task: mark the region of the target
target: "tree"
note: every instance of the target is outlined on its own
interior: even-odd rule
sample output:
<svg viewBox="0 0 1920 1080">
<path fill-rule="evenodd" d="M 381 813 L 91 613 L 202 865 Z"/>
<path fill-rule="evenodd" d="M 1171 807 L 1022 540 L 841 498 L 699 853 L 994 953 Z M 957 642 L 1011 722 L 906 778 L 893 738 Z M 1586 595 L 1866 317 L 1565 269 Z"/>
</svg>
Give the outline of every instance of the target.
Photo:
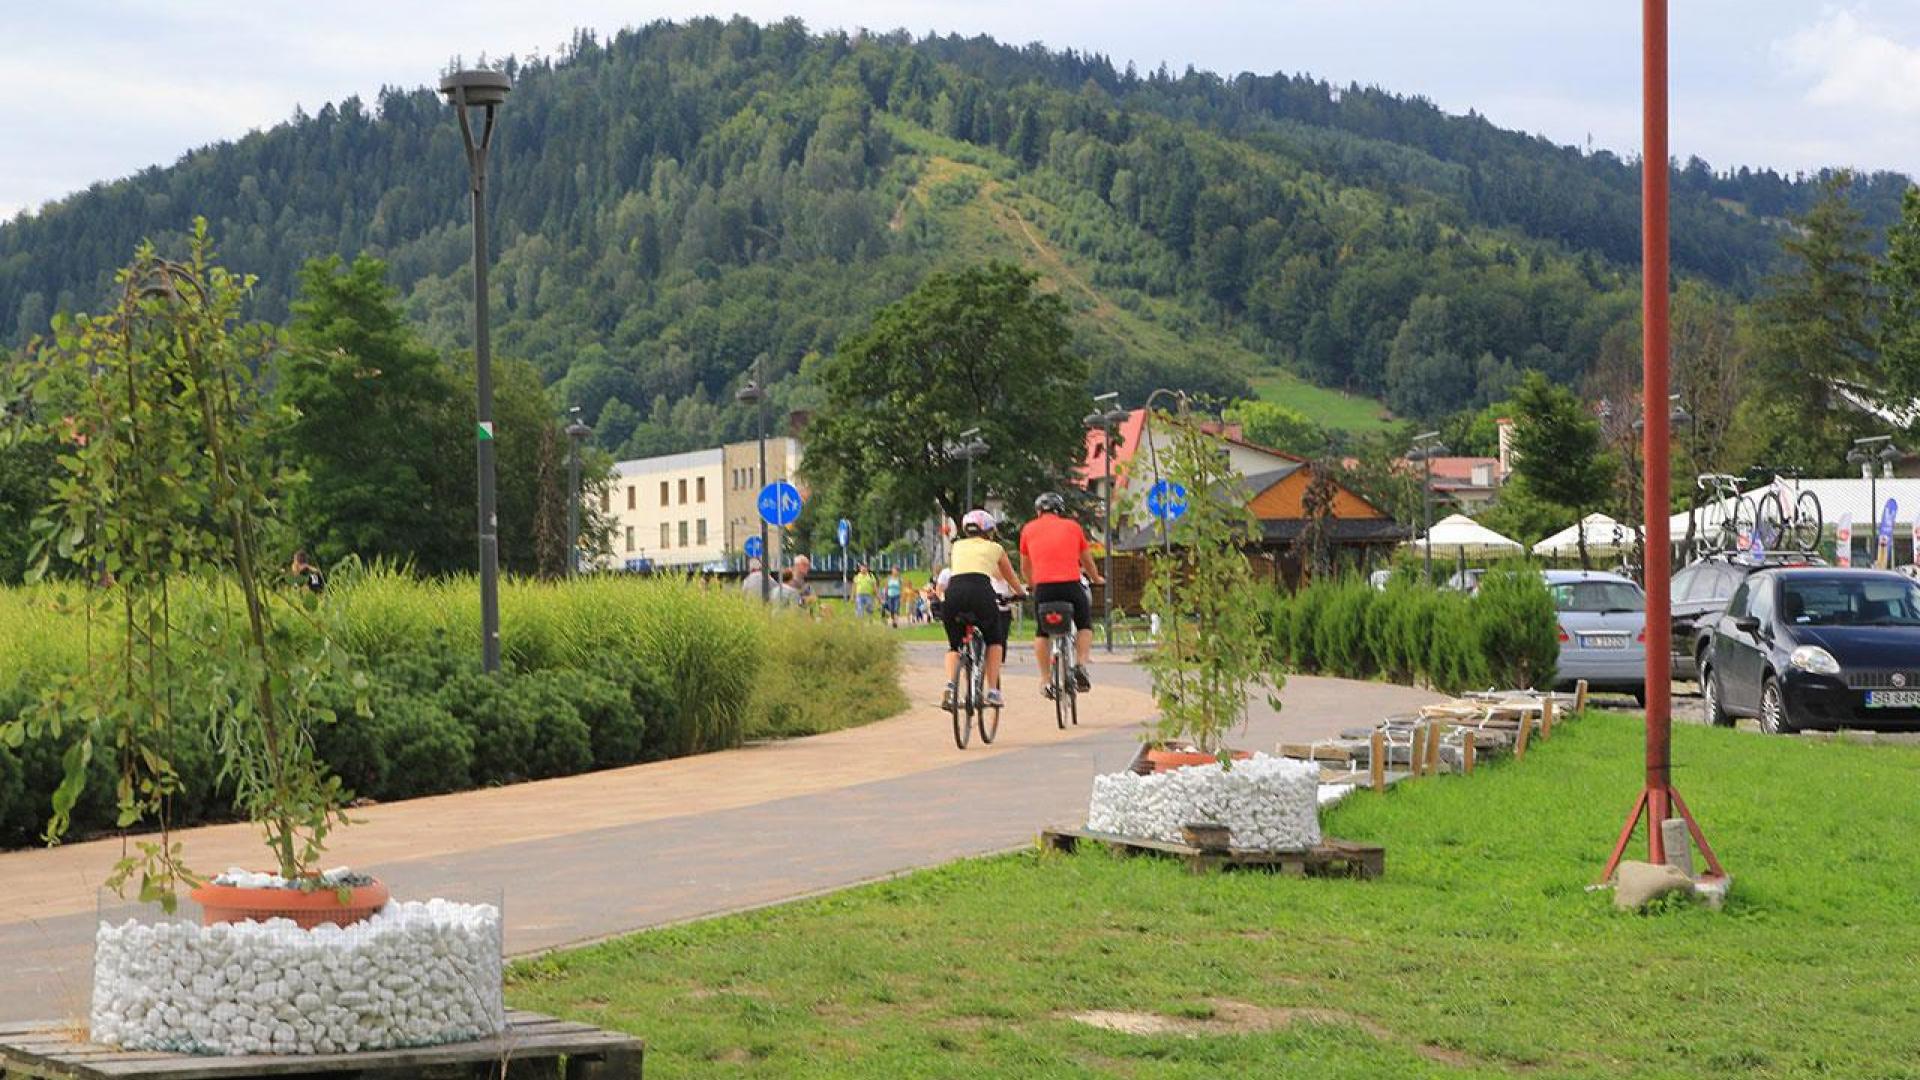
<svg viewBox="0 0 1920 1080">
<path fill-rule="evenodd" d="M 1090 409 L 1085 361 L 1069 352 L 1065 305 L 1058 297 L 1035 289 L 1036 274 L 997 262 L 953 272 L 932 274 L 907 297 L 879 311 L 868 330 L 852 338 L 815 367 L 815 376 L 826 392 L 827 402 L 809 426 L 805 474 L 814 485 L 835 491 L 840 505 L 867 500 L 876 510 L 917 521 L 933 506 L 956 521 L 964 512 L 966 465 L 952 450 L 962 431 L 977 426 L 990 450 L 975 463 L 976 502 L 990 494 L 1020 505 L 1041 491 L 1061 487 L 1084 456 L 1083 415 Z"/>
<path fill-rule="evenodd" d="M 1240 424 L 1245 438 L 1252 442 L 1301 457 L 1314 457 L 1326 451 L 1332 443 L 1328 431 L 1299 411 L 1278 403 L 1262 401 L 1246 401 L 1232 406 L 1226 413 L 1227 420 Z"/>
<path fill-rule="evenodd" d="M 0 443 L 0 586 L 16 584 L 22 580 L 27 568 L 32 539 L 30 524 L 52 496 L 50 480 L 55 468 L 58 444 L 51 438 L 23 433 L 17 438 Z"/>
<path fill-rule="evenodd" d="M 290 337 L 299 347 L 277 363 L 277 401 L 296 415 L 278 439 L 279 454 L 303 475 L 293 488 L 289 510 L 299 541 L 322 563 L 350 555 L 412 563 L 424 572 L 443 573 L 471 565 L 471 478 L 468 431 L 448 407 L 456 393 L 435 351 L 419 343 L 405 321 L 381 261 L 364 255 L 345 268 L 337 255 L 309 262 L 301 272 L 301 296 L 294 304 Z"/>
<path fill-rule="evenodd" d="M 1781 244 L 1794 266 L 1772 283 L 1772 292 L 1759 304 L 1758 355 L 1752 390 L 1740 407 L 1741 444 L 1747 458 L 1774 467 L 1798 468 L 1818 476 L 1840 465 L 1851 439 L 1865 426 L 1862 414 L 1839 401 L 1839 387 L 1869 388 L 1874 383 L 1877 306 L 1870 274 L 1869 234 L 1849 198 L 1853 177 L 1843 171 L 1828 179 L 1819 202 L 1796 221 L 1797 231 L 1786 234 Z"/>
<path fill-rule="evenodd" d="M 1514 397 L 1513 471 L 1525 495 L 1510 490 L 1502 493 L 1503 502 L 1511 495 L 1530 496 L 1560 509 L 1576 520 L 1605 504 L 1614 474 L 1614 462 L 1602 449 L 1600 424 L 1571 392 L 1554 384 L 1538 372 L 1531 372 L 1524 379 Z M 1581 536 L 1581 559 L 1586 562 L 1584 540 Z"/>
<path fill-rule="evenodd" d="M 1880 329 L 1879 350 L 1884 376 L 1880 397 L 1892 409 L 1910 410 L 1915 400 L 1920 400 L 1920 187 L 1910 187 L 1903 198 L 1901 219 L 1888 230 L 1886 255 L 1873 269 L 1873 280 L 1885 297 L 1885 309 Z"/>
</svg>

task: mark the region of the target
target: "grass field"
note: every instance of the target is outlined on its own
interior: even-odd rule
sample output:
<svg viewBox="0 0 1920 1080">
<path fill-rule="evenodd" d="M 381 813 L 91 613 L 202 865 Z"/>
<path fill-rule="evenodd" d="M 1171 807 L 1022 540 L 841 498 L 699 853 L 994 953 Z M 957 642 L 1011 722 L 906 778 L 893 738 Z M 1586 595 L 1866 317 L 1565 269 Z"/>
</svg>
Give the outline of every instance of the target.
<svg viewBox="0 0 1920 1080">
<path fill-rule="evenodd" d="M 1327 814 L 1328 833 L 1388 845 L 1387 877 L 1379 881 L 1298 880 L 1251 874 L 1192 878 L 1167 861 L 1025 854 L 968 862 L 793 905 L 633 937 L 512 968 L 510 1001 L 633 1032 L 649 1039 L 648 1076 L 1013 1077 L 1417 1076 L 1674 1077 L 1920 1076 L 1920 941 L 1912 898 L 1920 870 L 1920 753 L 1900 748 L 1817 744 L 1685 726 L 1676 732 L 1676 778 L 1736 879 L 1724 913 L 1679 905 L 1648 915 L 1615 914 L 1606 895 L 1586 892 L 1638 784 L 1642 731 L 1632 718 L 1597 715 L 1563 727 L 1525 761 L 1359 797 Z M 1101 1010 L 1103 1023 L 1153 1031 L 1134 1035 L 1074 1019 Z"/>
<path fill-rule="evenodd" d="M 1386 407 L 1377 400 L 1315 385 L 1287 372 L 1276 369 L 1266 369 L 1255 374 L 1251 379 L 1252 387 L 1260 399 L 1288 406 L 1304 414 L 1326 428 L 1345 430 L 1363 434 L 1388 428 L 1393 422 L 1385 418 Z"/>
</svg>

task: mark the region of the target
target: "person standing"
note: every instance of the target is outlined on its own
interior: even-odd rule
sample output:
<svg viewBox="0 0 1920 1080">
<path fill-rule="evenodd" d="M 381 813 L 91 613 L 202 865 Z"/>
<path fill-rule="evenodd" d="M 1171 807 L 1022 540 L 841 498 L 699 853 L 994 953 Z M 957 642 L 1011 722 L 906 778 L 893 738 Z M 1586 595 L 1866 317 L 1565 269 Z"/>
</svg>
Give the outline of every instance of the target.
<svg viewBox="0 0 1920 1080">
<path fill-rule="evenodd" d="M 858 566 L 857 571 L 852 581 L 852 589 L 856 616 L 863 618 L 873 613 L 877 582 L 868 565 L 863 563 Z"/>
<path fill-rule="evenodd" d="M 326 583 L 325 575 L 319 568 L 310 562 L 305 550 L 299 550 L 294 553 L 289 572 L 299 583 L 315 594 L 323 593 Z"/>
<path fill-rule="evenodd" d="M 743 579 L 741 587 L 744 594 L 751 599 L 757 601 L 762 599 L 763 582 L 765 578 L 765 574 L 761 560 L 755 558 L 748 561 L 748 572 Z"/>
<path fill-rule="evenodd" d="M 892 569 L 885 584 L 882 599 L 883 611 L 891 627 L 898 628 L 899 618 L 904 591 L 904 584 L 900 570 L 896 567 Z"/>
<path fill-rule="evenodd" d="M 1105 583 L 1092 556 L 1090 544 L 1080 523 L 1064 516 L 1065 500 L 1058 492 L 1042 494 L 1034 503 L 1036 516 L 1021 529 L 1019 544 L 1022 574 L 1031 589 L 1035 608 L 1035 654 L 1044 695 L 1051 698 L 1055 692 L 1048 677 L 1050 650 L 1038 616 L 1038 605 L 1055 602 L 1072 604 L 1077 658 L 1072 673 L 1078 691 L 1087 693 L 1092 687 L 1087 669 L 1092 649 L 1090 590 L 1082 580 L 1096 585 Z"/>
</svg>

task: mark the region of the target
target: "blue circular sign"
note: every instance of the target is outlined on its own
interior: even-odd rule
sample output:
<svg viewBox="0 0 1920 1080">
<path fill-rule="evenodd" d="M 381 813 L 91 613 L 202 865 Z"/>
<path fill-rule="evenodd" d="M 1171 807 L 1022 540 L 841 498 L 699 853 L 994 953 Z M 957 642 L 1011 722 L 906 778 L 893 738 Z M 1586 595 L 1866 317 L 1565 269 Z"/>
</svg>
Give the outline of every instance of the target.
<svg viewBox="0 0 1920 1080">
<path fill-rule="evenodd" d="M 784 527 L 793 523 L 799 516 L 804 503 L 797 488 L 789 482 L 782 480 L 767 484 L 759 493 L 757 503 L 759 514 L 770 525 Z"/>
<path fill-rule="evenodd" d="M 1188 494 L 1183 485 L 1163 479 L 1155 483 L 1149 491 L 1147 498 L 1147 508 L 1154 517 L 1166 521 L 1173 521 L 1184 515 L 1188 506 Z"/>
<path fill-rule="evenodd" d="M 843 549 L 848 546 L 851 534 L 851 524 L 850 520 L 843 518 L 838 521 L 837 534 L 839 545 Z"/>
<path fill-rule="evenodd" d="M 758 535 L 748 537 L 744 544 L 744 554 L 750 559 L 761 559 L 764 554 L 764 543 Z"/>
</svg>

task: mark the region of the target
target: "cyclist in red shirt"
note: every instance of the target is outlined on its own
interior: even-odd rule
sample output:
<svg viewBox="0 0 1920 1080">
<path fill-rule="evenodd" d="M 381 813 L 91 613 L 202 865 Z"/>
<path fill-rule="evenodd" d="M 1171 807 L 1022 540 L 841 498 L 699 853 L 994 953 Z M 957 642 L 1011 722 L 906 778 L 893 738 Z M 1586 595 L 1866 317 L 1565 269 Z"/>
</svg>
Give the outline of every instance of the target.
<svg viewBox="0 0 1920 1080">
<path fill-rule="evenodd" d="M 1076 633 L 1076 663 L 1072 673 L 1078 690 L 1085 692 L 1092 688 L 1086 665 L 1090 662 L 1093 639 L 1091 632 L 1091 594 L 1085 582 L 1103 584 L 1085 532 L 1078 522 L 1064 516 L 1065 500 L 1059 493 L 1041 494 L 1034 506 L 1036 517 L 1022 528 L 1019 541 L 1022 575 L 1027 582 L 1035 604 L 1035 625 L 1039 627 L 1038 606 L 1043 603 L 1060 602 L 1073 604 Z M 1035 653 L 1044 693 L 1051 698 L 1053 689 L 1048 680 L 1049 644 L 1045 634 L 1036 632 Z"/>
</svg>

